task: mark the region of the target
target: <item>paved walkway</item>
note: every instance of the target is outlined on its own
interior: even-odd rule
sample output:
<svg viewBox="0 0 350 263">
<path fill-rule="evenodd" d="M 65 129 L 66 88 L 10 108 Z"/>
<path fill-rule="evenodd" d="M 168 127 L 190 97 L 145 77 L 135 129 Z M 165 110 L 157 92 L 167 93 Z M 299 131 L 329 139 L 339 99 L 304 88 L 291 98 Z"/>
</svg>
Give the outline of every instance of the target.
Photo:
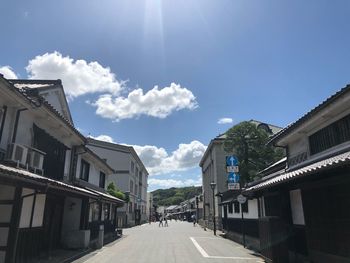
<svg viewBox="0 0 350 263">
<path fill-rule="evenodd" d="M 169 221 L 169 227 L 158 227 L 158 223 L 147 224 L 129 229 L 124 229 L 124 237 L 114 242 L 107 245 L 100 250 L 93 252 L 78 260 L 74 263 L 90 263 L 94 262 L 105 263 L 119 262 L 132 263 L 193 263 L 206 262 L 210 263 L 233 262 L 237 262 L 241 263 L 246 262 L 264 262 L 258 257 L 256 257 L 252 251 L 245 249 L 239 244 L 223 238 L 214 236 L 212 231 L 205 231 L 199 226 L 193 227 L 192 223 L 176 221 Z"/>
</svg>

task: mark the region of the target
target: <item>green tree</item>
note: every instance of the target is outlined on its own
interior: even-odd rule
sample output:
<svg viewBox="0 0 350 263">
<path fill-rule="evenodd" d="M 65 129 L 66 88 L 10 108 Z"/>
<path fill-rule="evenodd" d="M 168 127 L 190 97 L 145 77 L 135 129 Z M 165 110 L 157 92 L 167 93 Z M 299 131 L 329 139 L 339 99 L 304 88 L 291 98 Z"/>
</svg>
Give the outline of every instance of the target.
<svg viewBox="0 0 350 263">
<path fill-rule="evenodd" d="M 244 121 L 230 128 L 226 133 L 226 138 L 224 142 L 224 148 L 226 152 L 233 153 L 237 156 L 239 163 L 239 168 L 241 177 L 241 181 L 243 185 L 256 179 L 257 179 L 257 173 L 273 163 L 284 157 L 284 150 L 265 144 L 269 141 L 269 134 L 263 129 L 257 128 L 257 126 L 250 122 Z"/>
<path fill-rule="evenodd" d="M 124 200 L 125 202 L 129 202 L 129 196 L 125 194 L 116 188 L 115 184 L 112 181 L 107 187 L 107 192 L 111 195 L 120 199 Z"/>
</svg>

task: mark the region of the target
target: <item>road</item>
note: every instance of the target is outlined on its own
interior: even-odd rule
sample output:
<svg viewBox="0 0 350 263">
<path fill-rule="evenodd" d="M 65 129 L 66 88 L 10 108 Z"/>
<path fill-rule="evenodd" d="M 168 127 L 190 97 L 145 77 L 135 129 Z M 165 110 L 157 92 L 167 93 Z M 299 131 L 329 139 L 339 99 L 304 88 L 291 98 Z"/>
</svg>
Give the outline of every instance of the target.
<svg viewBox="0 0 350 263">
<path fill-rule="evenodd" d="M 252 251 L 245 249 L 239 244 L 221 237 L 214 236 L 212 231 L 205 231 L 199 226 L 193 227 L 192 223 L 176 221 L 169 221 L 169 227 L 159 227 L 157 223 L 147 224 L 128 229 L 123 229 L 124 237 L 107 245 L 101 249 L 93 252 L 74 262 L 77 263 L 91 263 L 95 262 L 104 263 L 120 262 L 133 263 L 195 263 L 206 262 L 210 263 L 233 262 L 237 262 L 241 263 L 246 262 L 264 262 L 258 257 L 254 256 Z"/>
</svg>

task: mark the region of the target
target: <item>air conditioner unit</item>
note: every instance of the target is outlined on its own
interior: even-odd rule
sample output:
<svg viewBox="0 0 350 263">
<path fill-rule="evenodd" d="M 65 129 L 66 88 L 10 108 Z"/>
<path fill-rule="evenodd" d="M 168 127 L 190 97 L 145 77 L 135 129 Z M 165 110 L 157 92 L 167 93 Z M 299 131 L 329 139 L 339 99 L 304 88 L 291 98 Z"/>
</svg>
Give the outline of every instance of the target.
<svg viewBox="0 0 350 263">
<path fill-rule="evenodd" d="M 41 172 L 43 168 L 44 156 L 45 158 L 45 153 L 39 150 L 34 148 L 30 148 L 28 158 L 28 164 L 30 168 L 34 168 L 34 170 L 41 170 Z"/>
<path fill-rule="evenodd" d="M 6 159 L 10 161 L 18 163 L 17 164 L 17 166 L 20 164 L 24 166 L 26 165 L 27 158 L 28 152 L 28 148 L 25 146 L 20 144 L 12 143 L 13 144 L 9 144 L 8 147 Z"/>
</svg>

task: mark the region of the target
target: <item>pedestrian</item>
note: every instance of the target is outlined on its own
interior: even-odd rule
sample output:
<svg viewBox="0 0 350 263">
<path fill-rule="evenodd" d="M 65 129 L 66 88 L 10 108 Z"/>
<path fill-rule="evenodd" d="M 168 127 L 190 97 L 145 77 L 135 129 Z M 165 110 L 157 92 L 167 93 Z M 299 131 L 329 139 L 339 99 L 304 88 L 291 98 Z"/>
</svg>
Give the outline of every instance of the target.
<svg viewBox="0 0 350 263">
<path fill-rule="evenodd" d="M 194 228 L 196 225 L 196 216 L 194 214 L 192 216 L 193 224 Z"/>
<path fill-rule="evenodd" d="M 168 227 L 168 223 L 167 218 L 166 216 L 164 220 L 165 221 L 165 225 L 163 226 Z"/>
<path fill-rule="evenodd" d="M 159 227 L 162 226 L 163 228 L 163 219 L 161 217 L 159 220 Z"/>
</svg>

